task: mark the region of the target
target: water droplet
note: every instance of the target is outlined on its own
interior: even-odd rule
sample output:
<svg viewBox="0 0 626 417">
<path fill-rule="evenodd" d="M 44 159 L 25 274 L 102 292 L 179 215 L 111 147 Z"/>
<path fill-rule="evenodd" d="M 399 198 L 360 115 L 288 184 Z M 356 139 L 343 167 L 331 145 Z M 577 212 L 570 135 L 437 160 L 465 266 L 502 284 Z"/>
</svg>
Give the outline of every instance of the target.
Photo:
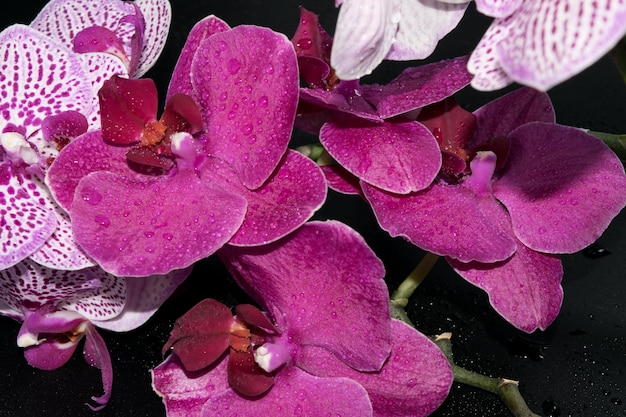
<svg viewBox="0 0 626 417">
<path fill-rule="evenodd" d="M 110 219 L 105 216 L 99 214 L 94 217 L 94 221 L 104 227 L 108 227 L 110 224 Z"/>
<path fill-rule="evenodd" d="M 242 132 L 246 135 L 248 135 L 252 133 L 253 128 L 252 124 L 247 124 L 242 127 Z"/>
<path fill-rule="evenodd" d="M 311 48 L 313 43 L 311 38 L 303 38 L 299 40 L 297 44 L 298 47 L 304 50 L 310 49 Z"/>
<path fill-rule="evenodd" d="M 154 236 L 154 232 L 150 231 L 146 231 L 145 233 L 144 231 L 144 235 L 148 238 L 152 238 Z"/>
<path fill-rule="evenodd" d="M 95 205 L 99 204 L 102 199 L 102 195 L 96 190 L 92 188 L 87 187 L 81 190 L 81 197 L 87 204 L 91 205 Z"/>
<path fill-rule="evenodd" d="M 274 68 L 272 64 L 268 64 L 266 68 L 266 73 L 269 74 L 273 74 L 274 72 Z"/>
<path fill-rule="evenodd" d="M 218 48 L 222 51 L 225 51 L 227 49 L 227 45 L 224 41 L 220 41 L 218 44 Z"/>
<path fill-rule="evenodd" d="M 250 135 L 248 139 L 248 143 L 250 144 L 254 144 L 256 141 L 257 140 L 257 136 L 255 135 Z"/>
<path fill-rule="evenodd" d="M 241 62 L 234 58 L 231 58 L 228 63 L 228 65 L 227 67 L 229 72 L 234 75 L 237 74 L 241 67 Z"/>
<path fill-rule="evenodd" d="M 225 91 L 221 93 L 219 97 L 220 100 L 223 101 L 227 100 L 228 96 L 228 93 Z"/>
<path fill-rule="evenodd" d="M 539 227 L 538 232 L 540 234 L 544 234 L 546 233 L 546 229 L 543 227 Z"/>
<path fill-rule="evenodd" d="M 230 111 L 227 116 L 228 120 L 232 120 L 236 117 L 236 113 L 234 111 Z"/>
<path fill-rule="evenodd" d="M 173 235 L 169 233 L 163 233 L 163 236 L 162 234 L 163 239 L 170 241 L 173 239 Z"/>
<path fill-rule="evenodd" d="M 266 108 L 268 105 L 268 97 L 264 95 L 265 96 L 261 96 L 258 100 L 258 106 L 264 108 Z"/>
</svg>

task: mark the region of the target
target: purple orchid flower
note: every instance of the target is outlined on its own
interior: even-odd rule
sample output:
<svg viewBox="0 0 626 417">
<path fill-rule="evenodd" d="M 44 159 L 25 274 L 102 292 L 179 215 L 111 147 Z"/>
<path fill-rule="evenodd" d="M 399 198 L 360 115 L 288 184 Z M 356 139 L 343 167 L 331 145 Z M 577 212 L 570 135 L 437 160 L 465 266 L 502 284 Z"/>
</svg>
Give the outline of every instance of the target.
<svg viewBox="0 0 626 417">
<path fill-rule="evenodd" d="M 122 332 L 137 328 L 151 317 L 165 300 L 190 273 L 190 269 L 175 271 L 167 275 L 152 276 L 148 279 L 115 277 L 96 267 L 75 271 L 62 271 L 46 268 L 30 260 L 25 260 L 0 272 L 0 314 L 22 322 L 16 344 L 25 349 L 25 357 L 30 365 L 43 370 L 57 369 L 68 361 L 77 347 L 81 339 L 85 338 L 83 353 L 87 362 L 101 370 L 104 392 L 102 396 L 92 398 L 97 405 L 89 407 L 95 410 L 103 408 L 110 398 L 113 376 L 110 356 L 103 340 L 95 328 Z"/>
<path fill-rule="evenodd" d="M 51 0 L 32 22 L 30 26 L 78 53 L 105 52 L 115 56 L 124 63 L 127 75 L 133 78 L 139 78 L 153 66 L 165 45 L 171 21 L 171 7 L 168 0 L 137 0 L 133 2 L 117 0 Z"/>
<path fill-rule="evenodd" d="M 280 238 L 300 226 L 324 203 L 326 188 L 321 170 L 311 161 L 294 151 L 287 150 L 294 119 L 298 92 L 298 72 L 293 46 L 284 36 L 260 27 L 242 26 L 231 29 L 223 21 L 211 16 L 199 22 L 191 31 L 173 74 L 163 115 L 157 120 L 157 93 L 151 80 L 127 80 L 117 78 L 109 80 L 100 93 L 104 130 L 83 135 L 65 147 L 48 171 L 47 182 L 59 204 L 70 213 L 74 235 L 81 247 L 107 271 L 122 276 L 146 276 L 188 266 L 210 255 L 226 243 L 245 246 L 265 244 Z"/>
<path fill-rule="evenodd" d="M 319 416 L 328 414 L 359 417 L 426 416 L 439 406 L 448 393 L 452 380 L 450 367 L 442 352 L 427 338 L 405 324 L 391 319 L 383 265 L 357 232 L 338 222 L 309 222 L 282 240 L 265 246 L 250 248 L 227 246 L 217 252 L 240 285 L 265 309 L 265 313 L 250 305 L 237 305 L 234 319 L 229 308 L 214 300 L 204 300 L 178 320 L 165 347 L 174 352 L 152 372 L 154 389 L 163 397 L 169 417 L 192 415 L 209 416 L 219 411 L 224 416 L 285 415 Z"/>
<path fill-rule="evenodd" d="M 387 85 L 359 85 L 358 81 L 340 81 L 335 75 L 327 60 L 328 50 L 332 40 L 320 26 L 314 13 L 301 9 L 300 24 L 292 40 L 299 56 L 299 64 L 310 88 L 301 88 L 298 126 L 310 132 L 319 130 L 320 142 L 341 168 L 336 165 L 324 169 L 331 187 L 344 191 L 354 188 L 345 181 L 346 175 L 342 175 L 341 170 L 345 169 L 353 176 L 374 186 L 391 192 L 404 194 L 425 188 L 432 183 L 440 169 L 442 161 L 440 147 L 434 134 L 414 118 L 422 107 L 441 101 L 469 84 L 471 76 L 466 70 L 466 57 L 459 58 L 407 69 Z M 315 123 L 310 123 L 312 117 Z"/>
<path fill-rule="evenodd" d="M 626 33 L 626 4 L 609 0 L 589 1 L 581 0 L 562 2 L 555 0 L 529 0 L 477 1 L 478 11 L 495 18 L 472 54 L 468 64 L 469 71 L 474 75 L 472 86 L 479 90 L 497 90 L 515 82 L 545 91 L 580 72 L 609 52 Z"/>
<path fill-rule="evenodd" d="M 622 164 L 603 142 L 579 129 L 556 124 L 552 107 L 547 95 L 528 88 L 522 88 L 487 104 L 472 115 L 454 106 L 440 106 L 444 111 L 438 114 L 424 111 L 423 122 L 439 135 L 454 139 L 444 141 L 450 154 L 460 158 L 453 165 L 457 170 L 443 171 L 438 180 L 424 190 L 404 195 L 389 193 L 361 181 L 362 192 L 371 205 L 381 227 L 393 236 L 402 236 L 423 249 L 443 256 L 462 277 L 486 291 L 495 310 L 515 326 L 527 332 L 546 328 L 557 316 L 563 297 L 560 281 L 564 272 L 557 254 L 577 252 L 594 242 L 626 204 L 626 178 Z M 461 128 L 462 124 L 471 125 L 472 129 Z"/>
<path fill-rule="evenodd" d="M 338 17 L 331 57 L 331 63 L 339 78 L 345 80 L 356 80 L 371 73 L 384 59 L 404 61 L 426 58 L 433 52 L 439 40 L 456 27 L 470 2 L 466 0 L 448 0 L 444 1 L 434 0 L 335 0 L 336 7 L 341 6 Z"/>
</svg>

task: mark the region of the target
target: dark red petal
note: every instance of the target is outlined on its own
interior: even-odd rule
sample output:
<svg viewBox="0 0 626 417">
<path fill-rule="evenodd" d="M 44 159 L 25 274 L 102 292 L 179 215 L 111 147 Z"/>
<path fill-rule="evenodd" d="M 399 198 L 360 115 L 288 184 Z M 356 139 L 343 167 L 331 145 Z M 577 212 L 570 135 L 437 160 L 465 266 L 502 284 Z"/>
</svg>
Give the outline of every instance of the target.
<svg viewBox="0 0 626 417">
<path fill-rule="evenodd" d="M 228 367 L 227 369 L 229 382 L 234 390 L 243 395 L 252 397 L 261 395 L 270 389 L 273 384 L 273 376 L 267 373 L 258 366 L 254 360 L 254 356 L 251 349 L 245 352 L 241 352 L 231 348 L 229 355 Z"/>
<path fill-rule="evenodd" d="M 442 149 L 457 154 L 465 159 L 464 148 L 466 144 L 473 135 L 476 122 L 475 116 L 471 113 L 461 108 L 456 102 L 452 96 L 442 101 L 423 108 L 418 116 L 417 121 L 425 125 L 433 134 Z"/>
<path fill-rule="evenodd" d="M 170 347 L 180 359 L 186 370 L 191 371 L 202 369 L 214 362 L 222 355 L 229 345 L 230 330 L 234 320 L 230 309 L 218 301 L 211 299 L 204 299 L 176 321 L 169 338 L 162 351 L 163 355 Z"/>
<path fill-rule="evenodd" d="M 202 115 L 197 105 L 192 98 L 184 94 L 175 94 L 168 99 L 163 115 L 160 120 L 168 127 L 171 132 L 186 132 L 192 135 L 201 131 L 203 127 Z"/>
<path fill-rule="evenodd" d="M 175 164 L 171 159 L 167 157 L 163 157 L 156 154 L 153 148 L 143 147 L 136 147 L 130 149 L 126 152 L 126 156 L 128 160 L 142 165 L 146 165 L 151 166 L 168 170 Z"/>
<path fill-rule="evenodd" d="M 98 93 L 100 106 L 102 130 L 104 139 L 115 144 L 130 144 L 138 142 L 141 138 L 145 126 L 148 122 L 156 120 L 158 101 L 157 89 L 152 79 L 143 79 L 129 80 L 116 75 L 106 81 Z"/>
<path fill-rule="evenodd" d="M 302 7 L 300 7 L 300 20 L 299 25 L 292 39 L 298 58 L 298 63 L 301 75 L 307 84 L 319 88 L 323 88 L 327 84 L 326 79 L 329 75 L 331 71 L 330 64 L 330 52 L 332 44 L 332 39 L 324 30 L 318 22 L 318 16 Z"/>
<path fill-rule="evenodd" d="M 265 331 L 270 334 L 276 334 L 280 332 L 274 327 L 272 322 L 266 317 L 264 313 L 260 311 L 257 307 L 249 304 L 240 304 L 235 307 L 235 313 L 240 320 L 251 326 L 259 328 Z"/>
</svg>

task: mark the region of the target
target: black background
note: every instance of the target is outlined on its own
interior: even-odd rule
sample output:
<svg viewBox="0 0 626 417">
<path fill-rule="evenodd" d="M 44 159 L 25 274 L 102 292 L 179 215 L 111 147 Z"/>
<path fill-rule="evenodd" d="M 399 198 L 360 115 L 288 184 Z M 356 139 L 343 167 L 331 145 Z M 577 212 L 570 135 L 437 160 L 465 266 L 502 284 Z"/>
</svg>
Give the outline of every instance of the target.
<svg viewBox="0 0 626 417">
<path fill-rule="evenodd" d="M 593 260 L 581 253 L 563 256 L 565 300 L 560 315 L 548 330 L 528 335 L 516 330 L 491 310 L 485 294 L 456 276 L 442 259 L 412 298 L 408 312 L 425 335 L 453 331 L 453 348 L 457 363 L 485 374 L 520 380 L 520 389 L 532 410 L 544 416 L 609 417 L 626 415 L 626 333 L 623 327 L 626 321 L 626 282 L 626 240 L 623 235 L 626 214 L 619 215 L 598 242 L 612 254 Z M 212 258 L 198 264 L 192 275 L 149 322 L 139 329 L 123 334 L 102 331 L 113 361 L 114 373 L 113 395 L 107 407 L 94 414 L 83 404 L 93 395 L 101 395 L 100 372 L 86 364 L 78 351 L 64 367 L 54 371 L 41 371 L 28 366 L 15 342 L 20 324 L 0 316 L 0 417 L 45 416 L 153 417 L 166 416 L 161 400 L 151 389 L 149 370 L 161 362 L 160 351 L 174 320 L 203 298 L 214 297 L 230 305 L 246 300 L 246 296 L 232 282 L 218 261 Z M 156 79 L 162 97 L 180 50 L 191 27 L 204 16 L 215 14 L 231 25 L 252 24 L 270 27 L 291 37 L 297 25 L 300 4 L 321 15 L 321 22 L 332 35 L 337 12 L 333 0 L 252 0 L 204 1 L 172 0 L 173 20 L 166 48 L 157 64 L 146 76 Z M 606 58 L 575 78 L 549 91 L 560 123 L 614 133 L 626 133 L 626 89 L 611 61 Z M 388 281 L 391 290 L 407 275 L 423 255 L 419 249 L 378 229 L 368 206 L 356 197 L 342 196 L 330 191 L 327 204 L 314 216 L 319 219 L 333 218 L 343 221 L 361 232 L 386 265 Z M 454 383 L 450 396 L 433 416 L 508 416 L 508 412 L 495 395 Z M 469 53 L 490 21 L 470 8 L 457 30 L 444 39 L 435 53 L 427 62 Z M 45 2 L 38 0 L 22 0 L 3 12 L 0 20 L 2 28 L 12 23 L 30 23 Z M 504 92 L 480 93 L 467 88 L 460 95 L 459 103 L 471 110 Z M 396 76 L 407 63 L 387 63 L 362 82 L 385 82 Z M 307 142 L 314 138 L 296 133 L 296 141 Z"/>
</svg>

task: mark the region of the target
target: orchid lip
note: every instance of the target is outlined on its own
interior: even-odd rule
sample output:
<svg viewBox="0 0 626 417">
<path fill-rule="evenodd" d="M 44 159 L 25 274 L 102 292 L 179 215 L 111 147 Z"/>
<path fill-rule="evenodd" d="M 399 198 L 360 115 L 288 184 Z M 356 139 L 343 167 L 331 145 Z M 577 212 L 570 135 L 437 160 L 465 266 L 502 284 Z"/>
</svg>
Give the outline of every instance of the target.
<svg viewBox="0 0 626 417">
<path fill-rule="evenodd" d="M 38 164 L 40 158 L 35 150 L 31 146 L 29 142 L 21 135 L 15 132 L 8 132 L 0 134 L 0 145 L 11 162 L 16 163 L 22 162 L 28 165 Z"/>
</svg>

